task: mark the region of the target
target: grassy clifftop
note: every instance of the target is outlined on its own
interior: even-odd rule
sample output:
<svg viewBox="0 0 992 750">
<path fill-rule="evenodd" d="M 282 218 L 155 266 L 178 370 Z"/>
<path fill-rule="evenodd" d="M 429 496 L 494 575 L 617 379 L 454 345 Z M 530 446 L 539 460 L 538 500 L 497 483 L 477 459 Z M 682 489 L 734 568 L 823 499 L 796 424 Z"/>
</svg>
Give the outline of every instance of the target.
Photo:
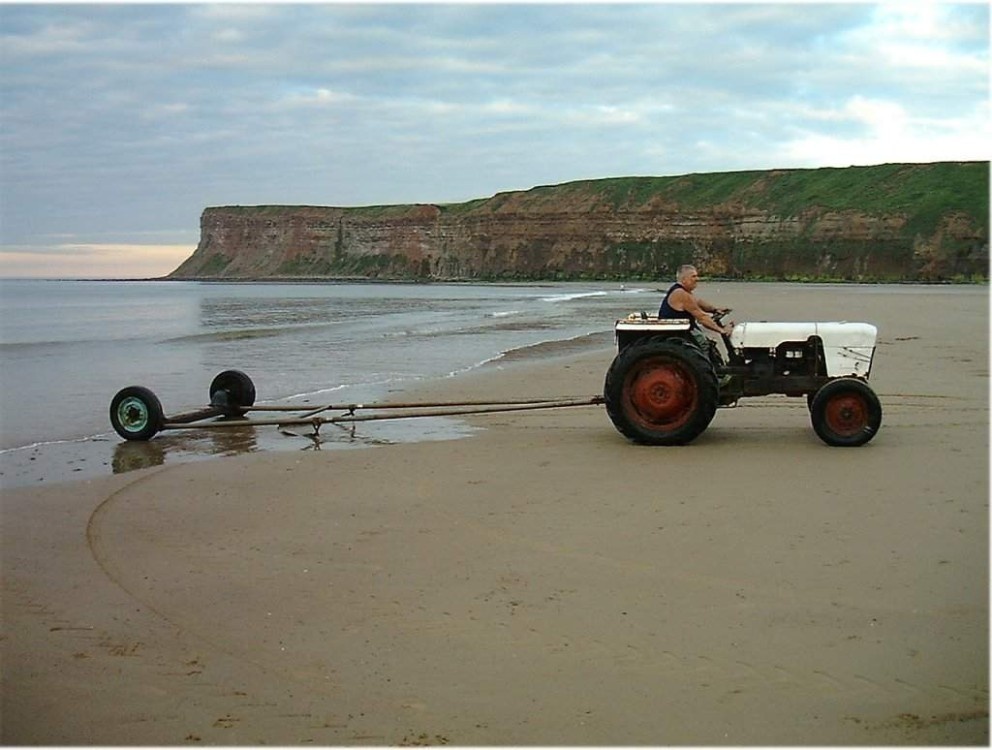
<svg viewBox="0 0 992 750">
<path fill-rule="evenodd" d="M 759 210 L 783 218 L 801 216 L 817 210 L 831 212 L 856 211 L 871 215 L 905 215 L 909 229 L 931 234 L 943 215 L 956 212 L 970 217 L 987 231 L 989 223 L 989 162 L 942 162 L 927 164 L 891 164 L 861 167 L 805 169 L 694 174 L 671 177 L 625 177 L 583 181 L 534 188 L 526 193 L 541 198 L 576 196 L 582 193 L 596 195 L 616 209 L 629 209 L 661 202 L 683 210 L 700 210 L 723 205 L 736 205 Z M 486 204 L 484 200 L 461 204 L 467 208 Z"/>
</svg>

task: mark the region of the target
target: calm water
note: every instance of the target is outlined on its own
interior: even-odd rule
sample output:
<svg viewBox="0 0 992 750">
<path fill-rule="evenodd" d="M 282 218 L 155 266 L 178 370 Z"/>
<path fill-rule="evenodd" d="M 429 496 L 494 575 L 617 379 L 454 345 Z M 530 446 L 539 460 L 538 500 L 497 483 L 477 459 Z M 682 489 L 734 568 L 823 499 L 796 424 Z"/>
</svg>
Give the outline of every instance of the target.
<svg viewBox="0 0 992 750">
<path fill-rule="evenodd" d="M 259 404 L 290 400 L 371 401 L 406 383 L 467 370 L 519 348 L 611 330 L 614 319 L 632 310 L 657 306 L 655 287 L 628 288 L 608 283 L 523 285 L 309 284 L 1 280 L 0 293 L 0 461 L 23 463 L 27 451 L 40 466 L 57 453 L 84 442 L 121 443 L 109 425 L 108 410 L 113 394 L 126 385 L 143 385 L 156 392 L 167 415 L 208 403 L 212 377 L 226 369 L 243 369 L 255 383 Z M 151 440 L 164 450 L 215 453 L 239 448 L 213 444 L 245 437 L 206 438 L 207 448 L 174 438 L 170 431 Z M 391 429 L 429 432 L 438 428 L 416 420 Z M 8 467 L 1 476 L 5 484 L 17 483 Z M 133 444 L 124 448 L 137 454 L 143 447 Z"/>
</svg>

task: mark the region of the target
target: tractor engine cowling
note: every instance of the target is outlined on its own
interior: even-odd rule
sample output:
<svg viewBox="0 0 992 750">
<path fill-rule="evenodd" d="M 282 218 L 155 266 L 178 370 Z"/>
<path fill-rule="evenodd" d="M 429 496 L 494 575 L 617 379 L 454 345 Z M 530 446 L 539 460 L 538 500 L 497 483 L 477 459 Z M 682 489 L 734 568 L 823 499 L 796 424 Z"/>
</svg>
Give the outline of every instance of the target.
<svg viewBox="0 0 992 750">
<path fill-rule="evenodd" d="M 829 377 L 854 376 L 864 378 L 869 377 L 877 336 L 877 328 L 871 324 L 856 322 L 793 322 L 745 322 L 736 324 L 730 336 L 731 345 L 739 351 L 750 350 L 776 350 L 783 344 L 794 342 L 800 346 L 811 338 L 818 337 L 822 343 L 826 370 Z"/>
</svg>

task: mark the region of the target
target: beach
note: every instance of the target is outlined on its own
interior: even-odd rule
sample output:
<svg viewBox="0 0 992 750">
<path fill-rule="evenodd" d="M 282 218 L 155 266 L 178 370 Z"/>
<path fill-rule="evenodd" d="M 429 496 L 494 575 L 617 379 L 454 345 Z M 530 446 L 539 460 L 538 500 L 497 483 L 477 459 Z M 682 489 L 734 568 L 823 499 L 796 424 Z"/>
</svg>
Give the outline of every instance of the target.
<svg viewBox="0 0 992 750">
<path fill-rule="evenodd" d="M 6 744 L 528 745 L 988 745 L 989 365 L 988 288 L 905 292 L 879 290 L 843 317 L 876 323 L 881 333 L 870 380 L 885 411 L 879 435 L 862 448 L 829 448 L 811 430 L 805 399 L 764 396 L 718 412 L 711 426 L 689 447 L 634 446 L 617 433 L 601 406 L 473 416 L 468 437 L 345 450 L 267 451 L 3 490 L 2 740 Z M 457 376 L 415 384 L 396 396 L 423 400 L 597 395 L 614 352 L 598 340 L 542 356 L 508 357 Z M 827 293 L 792 287 L 730 303 L 761 319 L 838 319 Z"/>
</svg>

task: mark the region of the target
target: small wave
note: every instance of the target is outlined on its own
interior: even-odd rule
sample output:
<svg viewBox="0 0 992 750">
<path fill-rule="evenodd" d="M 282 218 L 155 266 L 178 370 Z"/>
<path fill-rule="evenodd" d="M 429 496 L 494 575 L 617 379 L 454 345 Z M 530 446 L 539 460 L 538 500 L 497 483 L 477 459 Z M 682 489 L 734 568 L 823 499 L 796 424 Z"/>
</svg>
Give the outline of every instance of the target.
<svg viewBox="0 0 992 750">
<path fill-rule="evenodd" d="M 417 335 L 418 332 L 411 329 L 395 329 L 393 330 L 387 330 L 375 334 L 376 337 L 382 339 L 399 338 Z"/>
<path fill-rule="evenodd" d="M 520 310 L 511 310 L 509 311 L 500 311 L 489 314 L 485 317 L 499 318 L 508 317 L 522 314 L 524 312 Z"/>
<path fill-rule="evenodd" d="M 564 339 L 550 339 L 501 351 L 492 356 L 449 372 L 444 377 L 456 377 L 492 365 L 497 365 L 502 362 L 518 361 L 531 358 L 551 357 L 570 354 L 611 344 L 613 335 L 612 329 L 605 331 L 593 331 Z"/>
<path fill-rule="evenodd" d="M 277 336 L 291 329 L 287 328 L 257 328 L 253 329 L 239 329 L 186 335 L 165 339 L 162 343 L 184 343 L 207 342 L 218 342 L 244 340 Z"/>
<path fill-rule="evenodd" d="M 161 343 L 179 343 L 218 342 L 247 340 L 305 333 L 312 333 L 316 331 L 331 330 L 341 327 L 341 321 L 327 320 L 314 322 L 260 326 L 247 326 L 239 328 L 224 328 L 220 330 L 205 331 L 177 336 L 164 339 Z"/>
<path fill-rule="evenodd" d="M 428 379 L 434 376 L 405 374 L 400 376 L 381 375 L 356 383 L 345 383 L 294 394 L 276 399 L 267 403 L 286 404 L 295 400 L 302 400 L 299 409 L 303 410 L 320 405 L 320 397 L 348 391 L 375 391 L 413 381 Z M 374 399 L 365 397 L 357 400 L 367 403 Z"/>
<path fill-rule="evenodd" d="M 525 359 L 563 355 L 610 345 L 613 340 L 613 332 L 609 330 L 598 330 L 585 333 L 564 339 L 551 339 L 510 349 L 495 357 L 490 361 L 517 361 Z"/>
<path fill-rule="evenodd" d="M 0 342 L 0 351 L 11 356 L 40 352 L 44 353 L 50 350 L 55 353 L 69 349 L 75 348 L 109 344 L 114 345 L 122 345 L 132 341 L 140 341 L 142 337 L 121 336 L 119 337 L 97 338 L 77 338 L 61 340 L 52 340 L 29 342 Z"/>
<path fill-rule="evenodd" d="M 453 378 L 473 371 L 499 360 L 502 354 L 500 354 L 472 364 L 450 371 L 445 375 L 440 376 L 443 378 Z"/>
<path fill-rule="evenodd" d="M 0 449 L 0 456 L 17 453 L 30 450 L 45 448 L 53 446 L 96 441 L 104 441 L 112 438 L 114 433 L 100 433 L 81 437 L 37 441 L 29 444 L 14 446 Z"/>
<path fill-rule="evenodd" d="M 611 345 L 613 338 L 613 330 L 601 330 L 588 332 L 564 339 L 550 339 L 501 351 L 492 356 L 449 372 L 445 377 L 453 377 L 502 362 L 518 361 L 533 358 L 560 356 Z"/>
<path fill-rule="evenodd" d="M 44 350 L 43 349 L 75 344 L 78 342 L 65 340 L 66 341 L 49 341 L 27 342 L 0 342 L 0 351 L 7 352 L 14 355 L 24 351 Z"/>
<path fill-rule="evenodd" d="M 280 403 L 289 402 L 298 399 L 311 398 L 325 394 L 334 393 L 352 387 L 346 384 L 339 385 L 323 388 L 312 391 L 303 392 L 279 398 L 275 403 Z M 300 408 L 305 408 L 312 405 L 306 402 Z"/>
<path fill-rule="evenodd" d="M 577 299 L 591 297 L 608 296 L 608 291 L 594 291 L 592 292 L 570 293 L 567 294 L 555 295 L 540 298 L 542 302 L 555 303 L 571 301 Z"/>
</svg>

